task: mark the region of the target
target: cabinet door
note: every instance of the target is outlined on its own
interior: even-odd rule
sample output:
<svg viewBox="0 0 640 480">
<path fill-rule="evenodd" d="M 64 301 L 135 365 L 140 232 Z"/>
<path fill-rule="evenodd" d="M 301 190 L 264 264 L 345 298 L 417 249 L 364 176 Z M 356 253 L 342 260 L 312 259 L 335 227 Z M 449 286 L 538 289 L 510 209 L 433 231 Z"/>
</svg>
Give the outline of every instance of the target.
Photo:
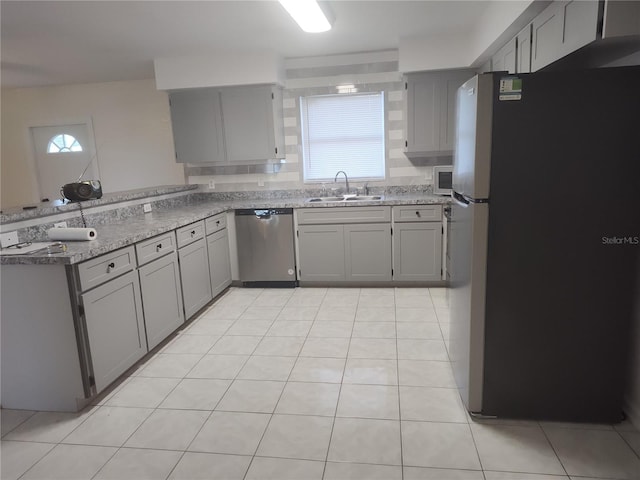
<svg viewBox="0 0 640 480">
<path fill-rule="evenodd" d="M 516 70 L 516 39 L 514 38 L 503 46 L 492 58 L 492 71 L 507 71 L 513 74 Z"/>
<path fill-rule="evenodd" d="M 108 282 L 82 295 L 81 301 L 84 308 L 90 353 L 97 392 L 100 392 L 123 373 L 147 352 L 138 273 L 134 271 Z"/>
<path fill-rule="evenodd" d="M 345 275 L 344 225 L 300 225 L 299 230 L 299 272 L 301 281 L 345 281 Z"/>
<path fill-rule="evenodd" d="M 521 31 L 516 37 L 517 45 L 517 58 L 516 73 L 531 73 L 531 23 Z"/>
<path fill-rule="evenodd" d="M 177 163 L 225 163 L 222 120 L 219 94 L 217 89 L 199 89 L 190 91 L 175 92 L 170 94 L 170 104 L 172 124 Z"/>
<path fill-rule="evenodd" d="M 209 269 L 213 298 L 221 292 L 231 283 L 230 254 L 229 249 L 228 233 L 227 229 L 223 229 L 207 237 L 207 245 L 209 260 Z"/>
<path fill-rule="evenodd" d="M 406 102 L 407 106 L 406 134 L 405 151 L 409 153 L 415 153 L 435 151 L 439 150 L 440 122 L 440 78 L 438 74 L 420 74 L 408 76 L 405 85 Z"/>
<path fill-rule="evenodd" d="M 457 90 L 462 84 L 474 76 L 474 72 L 467 70 L 447 72 L 441 73 L 440 88 L 440 100 L 441 102 L 440 113 L 439 151 L 453 151 L 455 144 L 455 126 L 456 106 Z"/>
<path fill-rule="evenodd" d="M 562 9 L 564 2 L 554 2 L 535 18 L 532 23 L 532 47 L 531 70 L 536 71 L 551 63 L 561 57 L 562 34 L 563 28 Z"/>
<path fill-rule="evenodd" d="M 180 273 L 182 285 L 183 301 L 185 313 L 185 319 L 189 319 L 212 299 L 211 283 L 209 273 L 209 264 L 207 250 L 207 246 L 204 238 L 179 249 L 179 255 Z"/>
<path fill-rule="evenodd" d="M 400 281 L 437 281 L 442 279 L 441 267 L 442 263 L 442 226 L 440 222 L 431 222 L 427 223 L 416 223 L 394 224 L 393 243 L 394 247 L 393 260 L 393 279 Z"/>
<path fill-rule="evenodd" d="M 272 91 L 270 86 L 262 86 L 258 87 L 248 87 L 224 88 L 220 90 L 224 123 L 224 134 L 227 158 L 230 163 L 240 163 L 259 160 L 265 161 L 276 157 L 275 146 L 273 104 Z"/>
<path fill-rule="evenodd" d="M 279 159 L 283 159 L 286 157 L 285 146 L 284 120 L 283 103 L 283 89 L 277 86 L 271 86 L 272 96 L 272 106 L 274 130 L 275 152 L 275 156 L 272 158 Z"/>
<path fill-rule="evenodd" d="M 599 2 L 594 0 L 571 0 L 573 1 L 563 2 L 562 9 L 563 16 L 562 47 L 562 56 L 566 55 L 595 40 L 597 35 L 598 27 L 598 18 Z"/>
<path fill-rule="evenodd" d="M 391 224 L 356 224 L 356 225 L 344 225 L 346 281 L 390 281 L 392 277 L 391 272 Z"/>
<path fill-rule="evenodd" d="M 142 267 L 139 270 L 148 349 L 152 349 L 156 346 L 184 322 L 184 316 L 177 254 L 173 252 Z"/>
</svg>

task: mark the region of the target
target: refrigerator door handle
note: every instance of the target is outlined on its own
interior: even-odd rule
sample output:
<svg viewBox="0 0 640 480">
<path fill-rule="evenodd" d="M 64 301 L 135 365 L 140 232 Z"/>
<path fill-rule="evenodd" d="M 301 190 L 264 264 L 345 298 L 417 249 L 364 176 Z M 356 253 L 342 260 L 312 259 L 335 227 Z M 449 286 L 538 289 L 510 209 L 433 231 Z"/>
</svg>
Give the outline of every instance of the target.
<svg viewBox="0 0 640 480">
<path fill-rule="evenodd" d="M 469 202 L 460 194 L 454 191 L 453 190 L 451 196 L 455 203 L 461 207 L 466 208 L 469 206 L 470 202 Z"/>
</svg>

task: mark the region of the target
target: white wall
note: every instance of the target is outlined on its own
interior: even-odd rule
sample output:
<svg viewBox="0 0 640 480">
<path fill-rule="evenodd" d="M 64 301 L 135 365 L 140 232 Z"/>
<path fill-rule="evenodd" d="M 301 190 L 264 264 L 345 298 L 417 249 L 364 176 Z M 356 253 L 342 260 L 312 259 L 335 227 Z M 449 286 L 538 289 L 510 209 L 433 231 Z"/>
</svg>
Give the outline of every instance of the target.
<svg viewBox="0 0 640 480">
<path fill-rule="evenodd" d="M 204 56 L 175 57 L 171 58 L 155 58 L 154 63 L 155 75 L 157 88 L 163 90 L 217 86 L 234 85 L 267 84 L 284 84 L 285 79 L 282 56 L 270 51 L 240 52 L 230 51 L 220 51 Z"/>
<path fill-rule="evenodd" d="M 2 90 L 1 119 L 1 194 L 0 201 L 3 207 L 35 203 L 39 201 L 32 146 L 29 128 L 35 126 L 70 123 L 92 119 L 103 191 L 111 192 L 163 185 L 186 183 L 183 166 L 175 161 L 168 100 L 166 92 L 156 90 L 154 79 L 144 80 Z"/>
</svg>

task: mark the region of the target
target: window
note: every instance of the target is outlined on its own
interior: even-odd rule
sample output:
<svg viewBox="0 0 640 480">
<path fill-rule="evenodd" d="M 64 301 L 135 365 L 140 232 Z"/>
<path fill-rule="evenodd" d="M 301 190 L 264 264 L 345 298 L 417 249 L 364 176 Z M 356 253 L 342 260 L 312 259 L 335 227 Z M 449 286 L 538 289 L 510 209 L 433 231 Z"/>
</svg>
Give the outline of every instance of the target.
<svg viewBox="0 0 640 480">
<path fill-rule="evenodd" d="M 304 182 L 333 180 L 337 172 L 341 170 L 345 171 L 351 179 L 385 179 L 384 98 L 382 91 L 373 93 L 345 94 L 300 97 L 302 134 Z"/>
<path fill-rule="evenodd" d="M 47 153 L 59 153 L 78 152 L 82 152 L 83 148 L 81 144 L 72 135 L 66 134 L 59 134 L 50 139 L 47 149 Z"/>
</svg>

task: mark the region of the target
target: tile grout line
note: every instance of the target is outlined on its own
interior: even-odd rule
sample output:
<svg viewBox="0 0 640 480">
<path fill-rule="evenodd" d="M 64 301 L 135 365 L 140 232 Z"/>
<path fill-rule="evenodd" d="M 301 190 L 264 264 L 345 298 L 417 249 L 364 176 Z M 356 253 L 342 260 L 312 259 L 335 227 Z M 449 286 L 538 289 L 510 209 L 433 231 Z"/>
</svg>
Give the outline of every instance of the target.
<svg viewBox="0 0 640 480">
<path fill-rule="evenodd" d="M 274 406 L 269 419 L 252 455 L 246 471 L 243 477 L 245 479 L 252 466 L 259 448 L 273 419 L 278 405 L 281 399 L 290 377 L 303 349 L 311 329 L 315 321 L 317 315 L 317 311 L 315 316 L 310 329 L 305 338 L 305 341 L 301 347 L 291 369 L 278 398 Z M 282 306 L 280 313 L 281 313 L 285 306 Z M 290 299 L 284 304 L 286 305 Z M 273 322 L 277 321 L 277 316 L 275 321 Z M 265 335 L 266 338 L 266 332 Z"/>
<path fill-rule="evenodd" d="M 355 321 L 360 301 L 360 291 L 358 294 L 358 300 L 356 303 L 356 308 L 353 319 L 351 330 L 351 336 L 349 337 L 349 341 L 345 357 L 345 361 L 342 373 L 342 377 L 338 389 L 338 396 L 336 402 L 331 429 L 329 437 L 329 442 L 327 446 L 327 452 L 325 456 L 325 460 L 321 479 L 325 479 L 326 471 L 333 438 L 333 434 L 337 417 L 337 413 L 340 402 L 341 395 L 344 382 L 344 378 L 347 366 L 351 344 L 351 341 L 353 337 L 353 331 L 355 327 Z"/>
<path fill-rule="evenodd" d="M 395 342 L 396 346 L 396 376 L 398 399 L 398 419 L 400 439 L 400 465 L 401 479 L 404 480 L 404 452 L 403 447 L 402 424 L 401 396 L 400 387 L 400 374 L 399 363 L 400 357 L 398 344 L 397 307 L 397 303 L 394 312 L 394 317 L 395 319 L 394 326 L 396 334 Z M 395 289 L 394 291 L 394 301 L 395 299 Z"/>
</svg>

